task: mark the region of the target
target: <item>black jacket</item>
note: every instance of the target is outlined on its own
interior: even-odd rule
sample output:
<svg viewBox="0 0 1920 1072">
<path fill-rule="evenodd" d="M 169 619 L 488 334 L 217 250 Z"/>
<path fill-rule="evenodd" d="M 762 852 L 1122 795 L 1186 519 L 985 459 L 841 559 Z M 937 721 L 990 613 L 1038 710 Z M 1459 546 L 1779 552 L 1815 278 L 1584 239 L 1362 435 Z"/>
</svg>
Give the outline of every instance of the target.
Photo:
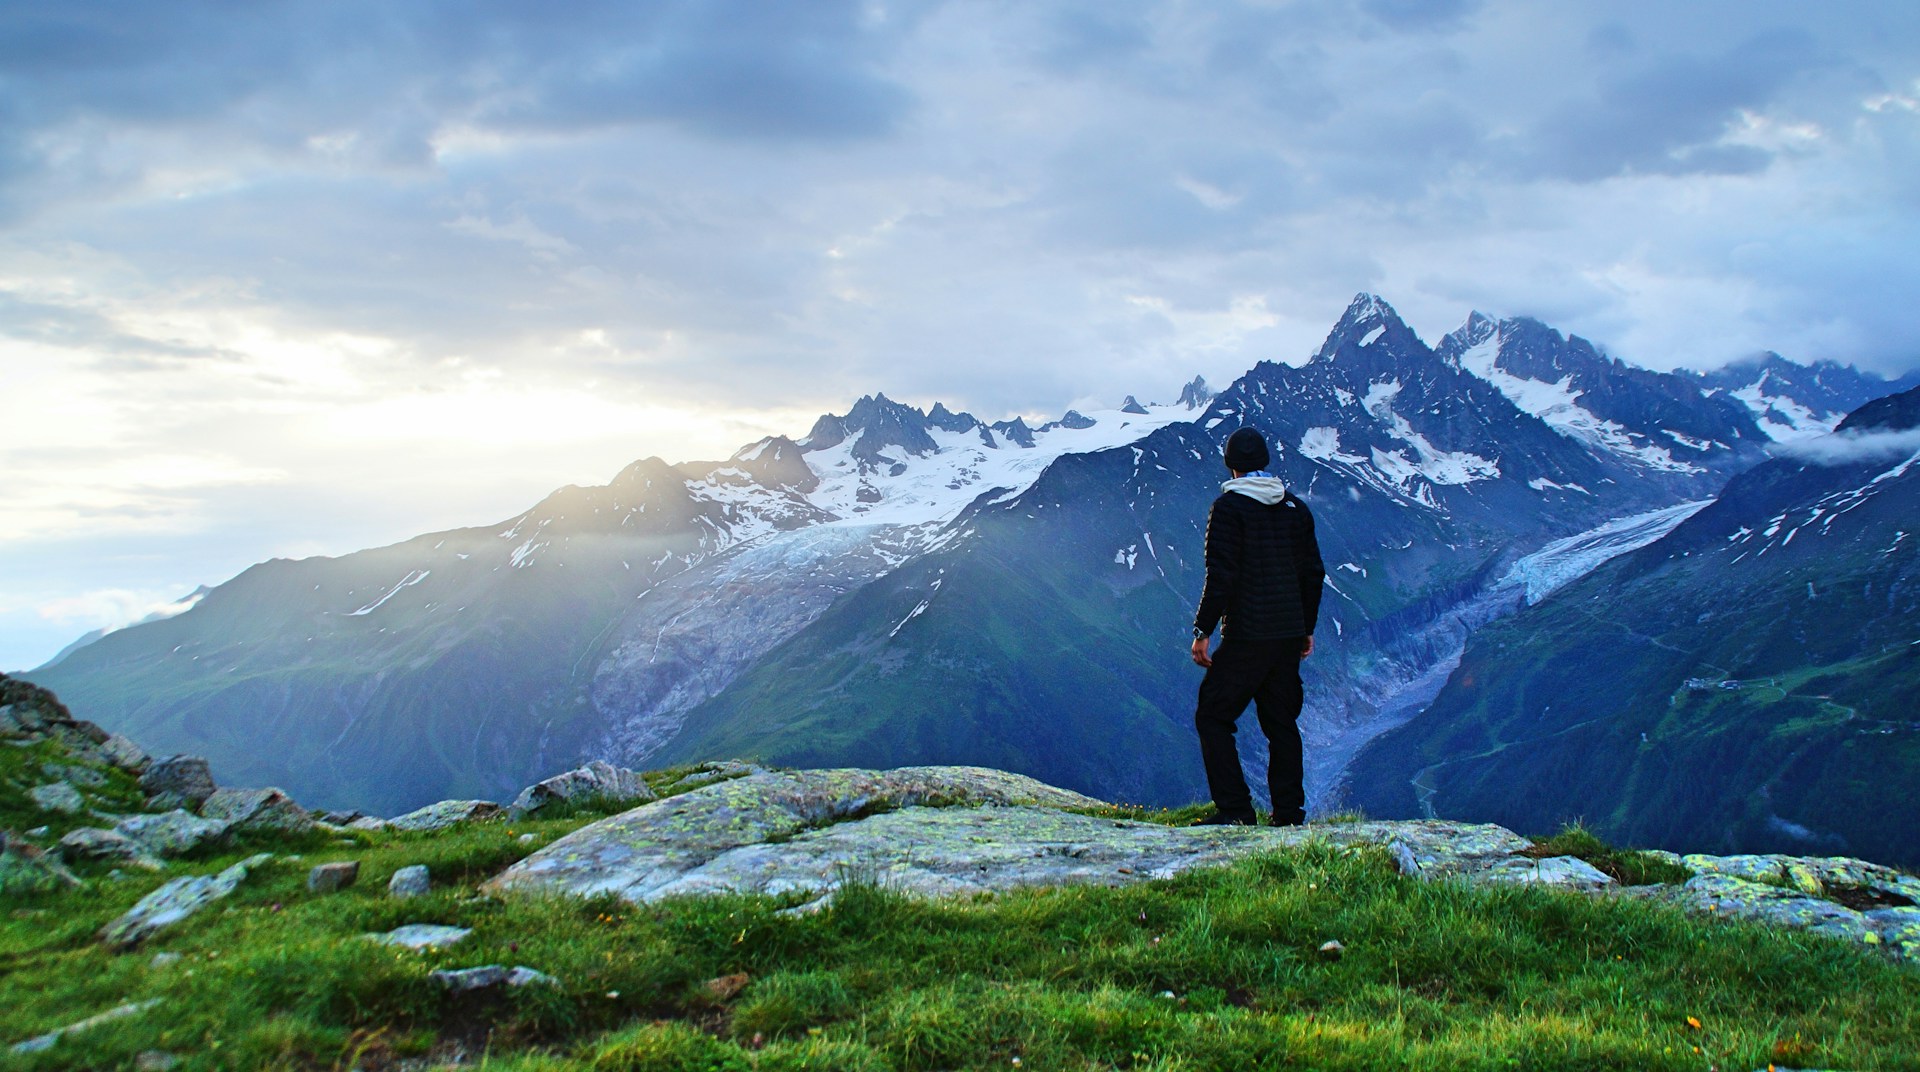
<svg viewBox="0 0 1920 1072">
<path fill-rule="evenodd" d="M 1206 581 L 1193 626 L 1210 634 L 1224 618 L 1223 638 L 1277 639 L 1309 636 L 1315 629 L 1325 573 L 1317 544 L 1311 511 L 1290 491 L 1281 501 L 1270 505 L 1236 491 L 1220 494 L 1210 509 L 1205 542 Z"/>
</svg>

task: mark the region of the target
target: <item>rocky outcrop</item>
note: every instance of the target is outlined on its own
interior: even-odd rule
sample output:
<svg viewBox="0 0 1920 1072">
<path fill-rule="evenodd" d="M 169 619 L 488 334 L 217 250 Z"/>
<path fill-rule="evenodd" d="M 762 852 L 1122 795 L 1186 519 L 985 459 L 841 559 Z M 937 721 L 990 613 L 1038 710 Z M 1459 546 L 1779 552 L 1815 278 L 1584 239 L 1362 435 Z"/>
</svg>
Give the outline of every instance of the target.
<svg viewBox="0 0 1920 1072">
<path fill-rule="evenodd" d="M 557 802 L 580 802 L 595 800 L 611 804 L 641 804 L 655 799 L 655 794 L 638 772 L 618 767 L 601 760 L 595 760 L 582 767 L 551 777 L 524 789 L 508 808 L 511 816 L 535 815 Z"/>
<path fill-rule="evenodd" d="M 148 795 L 150 808 L 197 808 L 217 791 L 207 760 L 200 756 L 174 755 L 150 763 L 140 777 L 140 788 Z"/>
<path fill-rule="evenodd" d="M 485 885 L 492 892 L 612 894 L 641 904 L 682 895 L 745 893 L 792 897 L 797 912 L 823 907 L 846 880 L 874 882 L 914 896 L 962 896 L 1029 886 L 1137 883 L 1313 841 L 1348 847 L 1377 846 L 1406 875 L 1430 881 L 1541 885 L 1585 893 L 1658 899 L 1722 917 L 1755 919 L 1855 940 L 1908 958 L 1920 956 L 1920 879 L 1858 860 L 1761 857 L 1666 857 L 1696 873 L 1684 884 L 1622 888 L 1611 875 L 1574 856 L 1543 857 L 1532 840 L 1495 825 L 1432 820 L 1322 824 L 1284 829 L 1257 827 L 1173 827 L 1113 817 L 1109 805 L 1020 776 L 980 768 L 924 767 L 890 771 L 844 770 L 765 772 L 692 790 L 589 825 L 532 854 Z"/>
</svg>

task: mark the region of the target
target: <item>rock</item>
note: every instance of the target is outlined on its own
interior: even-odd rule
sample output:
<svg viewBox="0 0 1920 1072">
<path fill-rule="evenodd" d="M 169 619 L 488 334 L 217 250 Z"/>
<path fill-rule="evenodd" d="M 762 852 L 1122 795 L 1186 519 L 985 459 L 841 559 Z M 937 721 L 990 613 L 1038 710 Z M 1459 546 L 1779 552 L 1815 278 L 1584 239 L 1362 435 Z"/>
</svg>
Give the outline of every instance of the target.
<svg viewBox="0 0 1920 1072">
<path fill-rule="evenodd" d="M 499 815 L 502 811 L 499 805 L 489 801 L 477 800 L 448 800 L 435 803 L 389 820 L 388 825 L 396 829 L 411 831 L 428 831 L 437 830 L 464 822 L 488 819 Z"/>
<path fill-rule="evenodd" d="M 1582 860 L 1572 856 L 1558 856 L 1543 859 L 1513 858 L 1487 870 L 1482 877 L 1492 881 L 1545 885 L 1581 889 L 1599 889 L 1614 886 L 1614 880 L 1608 875 Z"/>
<path fill-rule="evenodd" d="M 1879 937 L 1862 914 L 1820 898 L 1797 891 L 1736 877 L 1730 874 L 1709 872 L 1691 878 L 1683 888 L 1683 903 L 1726 917 L 1756 920 L 1779 926 L 1790 927 L 1859 941 L 1869 934 Z"/>
<path fill-rule="evenodd" d="M 424 895 L 429 891 L 430 881 L 428 868 L 423 865 L 412 865 L 396 870 L 389 881 L 388 888 L 390 896 L 400 899 L 408 899 Z"/>
<path fill-rule="evenodd" d="M 337 826 L 344 827 L 365 816 L 360 810 L 331 810 L 323 812 L 320 816 L 321 821 Z"/>
<path fill-rule="evenodd" d="M 533 815 L 557 801 L 602 800 L 610 804 L 643 803 L 654 800 L 656 795 L 638 772 L 616 767 L 604 761 L 594 760 L 584 766 L 544 780 L 523 790 L 508 809 L 511 816 Z"/>
<path fill-rule="evenodd" d="M 206 759 L 198 756 L 175 755 L 151 761 L 139 779 L 140 788 L 151 798 L 171 796 L 182 803 L 173 806 L 198 807 L 217 791 Z"/>
<path fill-rule="evenodd" d="M 112 734 L 100 747 L 103 754 L 112 765 L 136 775 L 144 772 L 152 761 L 147 753 L 131 740 L 119 734 Z"/>
<path fill-rule="evenodd" d="M 180 1059 L 171 1053 L 157 1050 L 148 1050 L 136 1055 L 134 1067 L 137 1072 L 170 1072 L 180 1064 Z"/>
<path fill-rule="evenodd" d="M 1328 959 L 1338 959 L 1343 955 L 1345 946 L 1337 940 L 1329 940 L 1318 947 L 1318 952 Z"/>
<path fill-rule="evenodd" d="M 516 838 L 516 842 L 520 844 L 527 845 L 535 844 L 539 839 L 539 835 L 535 833 L 529 832 L 521 834 Z"/>
<path fill-rule="evenodd" d="M 43 825 L 25 831 L 26 836 L 38 838 L 48 836 L 51 832 L 51 827 Z"/>
<path fill-rule="evenodd" d="M 81 885 L 81 881 L 56 858 L 38 847 L 18 840 L 9 834 L 0 831 L 0 896 L 40 892 L 63 888 L 74 888 Z"/>
<path fill-rule="evenodd" d="M 451 992 L 456 993 L 485 989 L 501 986 L 518 987 L 533 985 L 559 986 L 559 981 L 551 975 L 523 966 L 506 967 L 494 964 L 462 969 L 444 969 L 431 972 L 429 977 Z"/>
<path fill-rule="evenodd" d="M 10 738 L 23 735 L 26 731 L 21 716 L 15 714 L 15 706 L 11 704 L 0 705 L 0 738 Z"/>
<path fill-rule="evenodd" d="M 157 970 L 168 968 L 178 963 L 183 959 L 183 955 L 177 952 L 161 952 L 155 954 L 150 962 L 150 968 Z"/>
<path fill-rule="evenodd" d="M 374 817 L 362 817 L 351 821 L 344 825 L 350 830 L 366 832 L 375 832 L 386 829 L 390 826 L 387 820 Z"/>
<path fill-rule="evenodd" d="M 443 948 L 459 943 L 471 934 L 471 929 L 450 926 L 427 924 L 408 924 L 385 933 L 365 935 L 369 940 L 414 950 Z"/>
<path fill-rule="evenodd" d="M 222 840 L 227 836 L 232 825 L 225 820 L 199 817 L 181 808 L 160 814 L 127 816 L 115 825 L 115 831 L 137 842 L 154 856 L 178 856 L 191 852 L 205 844 Z"/>
<path fill-rule="evenodd" d="M 16 1054 L 26 1054 L 40 1052 L 50 1049 L 66 1035 L 82 1032 L 97 1026 L 142 1013 L 162 1003 L 160 998 L 145 1001 L 128 1003 L 29 1040 L 13 1045 L 10 1050 Z"/>
<path fill-rule="evenodd" d="M 60 812 L 66 814 L 78 814 L 86 809 L 86 799 L 71 785 L 65 782 L 57 782 L 51 784 L 38 786 L 29 790 L 29 795 L 37 807 L 43 810 Z"/>
<path fill-rule="evenodd" d="M 149 894 L 126 913 L 103 927 L 98 936 L 103 943 L 115 949 L 129 949 L 154 934 L 190 917 L 208 905 L 229 895 L 247 876 L 249 871 L 272 859 L 271 854 L 260 854 L 236 864 L 213 876 L 191 876 L 171 880 Z"/>
<path fill-rule="evenodd" d="M 50 780 L 68 783 L 76 787 L 99 788 L 107 784 L 107 776 L 96 769 L 84 766 L 49 762 L 42 765 L 41 770 Z"/>
<path fill-rule="evenodd" d="M 202 816 L 225 820 L 238 830 L 269 830 L 295 834 L 309 832 L 314 826 L 310 813 L 277 787 L 260 789 L 218 789 L 207 798 L 200 808 Z"/>
<path fill-rule="evenodd" d="M 665 787 L 664 794 L 677 794 L 723 781 L 746 777 L 767 772 L 767 768 L 759 765 L 732 760 L 700 764 Z"/>
<path fill-rule="evenodd" d="M 334 892 L 354 885 L 357 881 L 360 866 L 358 861 L 343 861 L 317 865 L 310 870 L 307 881 L 307 887 L 311 892 L 324 893 Z"/>
<path fill-rule="evenodd" d="M 506 982 L 509 987 L 522 987 L 531 985 L 560 986 L 560 981 L 553 976 L 524 966 L 515 966 L 509 972 Z"/>
<path fill-rule="evenodd" d="M 705 982 L 704 987 L 708 994 L 715 1000 L 722 1003 L 733 1000 L 752 980 L 747 973 L 741 972 L 710 979 Z"/>
<path fill-rule="evenodd" d="M 149 851 L 145 845 L 120 831 L 91 828 L 78 828 L 70 831 L 58 842 L 62 855 L 73 860 L 101 860 L 123 862 L 149 870 L 159 870 L 165 865 Z"/>
<path fill-rule="evenodd" d="M 48 735 L 62 744 L 72 756 L 89 762 L 105 764 L 108 760 L 102 746 L 111 736 L 95 724 L 85 721 L 55 721 L 49 722 Z"/>
<path fill-rule="evenodd" d="M 494 987 L 506 983 L 510 975 L 509 969 L 501 965 L 494 964 L 462 969 L 445 969 L 432 971 L 429 976 L 432 980 L 451 992 L 457 993 Z"/>
</svg>

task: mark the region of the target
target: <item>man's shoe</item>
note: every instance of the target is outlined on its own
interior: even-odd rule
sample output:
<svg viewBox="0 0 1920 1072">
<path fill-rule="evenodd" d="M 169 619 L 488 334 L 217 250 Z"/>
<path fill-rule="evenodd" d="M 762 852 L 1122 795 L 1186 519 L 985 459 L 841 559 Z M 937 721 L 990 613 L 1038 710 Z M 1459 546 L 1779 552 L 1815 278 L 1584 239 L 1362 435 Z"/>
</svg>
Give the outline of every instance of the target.
<svg viewBox="0 0 1920 1072">
<path fill-rule="evenodd" d="M 1252 826 L 1257 825 L 1257 819 L 1252 815 L 1234 815 L 1216 812 L 1212 815 L 1196 821 L 1193 825 L 1204 826 Z"/>
<path fill-rule="evenodd" d="M 1278 814 L 1274 814 L 1269 817 L 1267 825 L 1280 828 L 1301 826 L 1305 824 L 1304 814 L 1298 817 L 1284 817 Z"/>
</svg>

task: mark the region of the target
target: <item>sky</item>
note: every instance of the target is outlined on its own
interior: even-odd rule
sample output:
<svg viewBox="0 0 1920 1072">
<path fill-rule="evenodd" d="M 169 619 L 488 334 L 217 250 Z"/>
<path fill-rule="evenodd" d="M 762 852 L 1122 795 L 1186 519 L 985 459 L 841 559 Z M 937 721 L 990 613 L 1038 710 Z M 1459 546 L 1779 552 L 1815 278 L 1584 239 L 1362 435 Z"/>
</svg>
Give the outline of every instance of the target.
<svg viewBox="0 0 1920 1072">
<path fill-rule="evenodd" d="M 1357 291 L 1380 293 L 1430 342 L 1479 311 L 1537 317 L 1648 368 L 1713 367 L 1766 350 L 1897 374 L 1920 363 L 1920 4 L 1891 2 L 1336 0 L 1181 2 L 426 2 L 311 0 L 0 3 L 0 668 L 33 667 L 85 630 L 118 625 L 266 558 L 332 554 L 514 515 L 558 485 L 603 483 L 637 457 L 718 458 L 767 433 L 796 434 L 869 392 L 999 419 L 1139 397 L 1170 401 L 1194 374 L 1224 385 L 1259 360 L 1304 361 Z"/>
</svg>

